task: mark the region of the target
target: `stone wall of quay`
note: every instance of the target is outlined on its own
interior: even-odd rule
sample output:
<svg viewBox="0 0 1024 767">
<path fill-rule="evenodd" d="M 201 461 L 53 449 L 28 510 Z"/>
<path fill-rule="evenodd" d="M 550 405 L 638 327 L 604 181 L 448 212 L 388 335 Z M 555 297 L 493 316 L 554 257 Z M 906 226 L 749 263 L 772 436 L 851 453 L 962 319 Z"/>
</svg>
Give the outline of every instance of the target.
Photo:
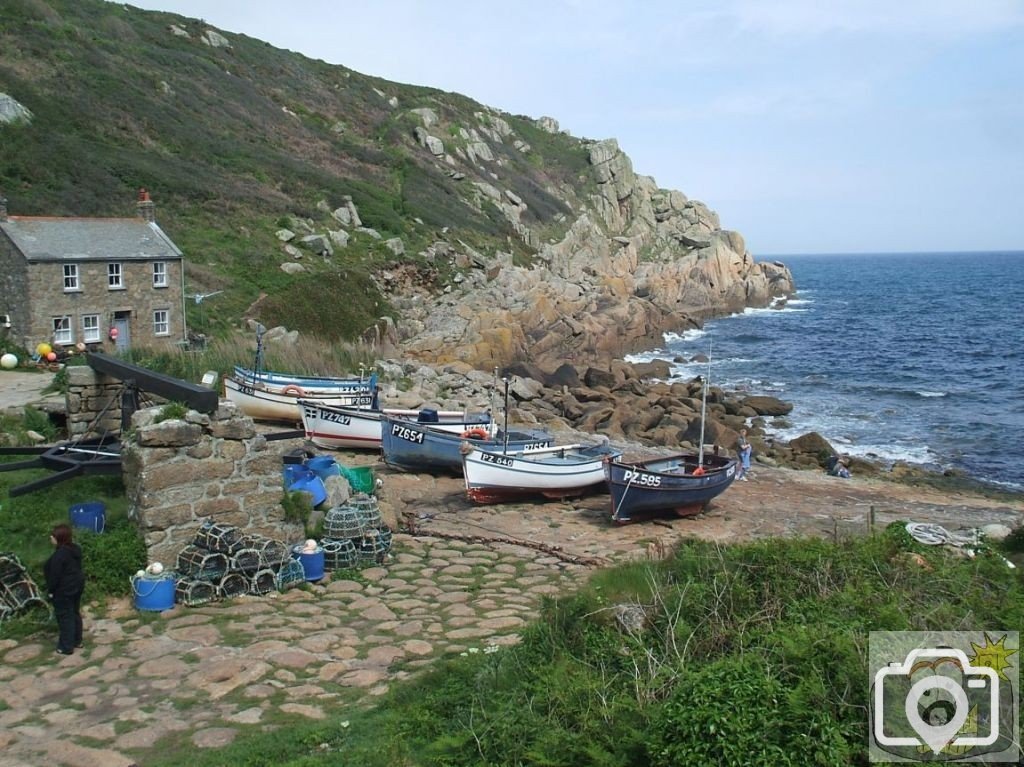
<svg viewBox="0 0 1024 767">
<path fill-rule="evenodd" d="M 273 442 L 274 448 L 255 429 L 253 422 L 231 403 L 223 400 L 217 412 L 210 416 L 190 410 L 184 418 L 157 422 L 161 407 L 144 409 L 133 414 L 131 431 L 122 440 L 123 475 L 129 504 L 129 514 L 145 538 L 150 561 L 159 561 L 172 567 L 181 549 L 192 542 L 200 526 L 207 521 L 235 526 L 247 533 L 257 533 L 287 542 L 296 542 L 304 538 L 303 525 L 284 521 L 282 505 L 282 454 L 293 445 L 288 442 Z"/>
<path fill-rule="evenodd" d="M 74 365 L 66 367 L 68 384 L 66 399 L 67 428 L 71 439 L 87 438 L 119 433 L 121 425 L 121 396 L 123 384 L 120 380 L 98 373 L 88 366 Z"/>
</svg>

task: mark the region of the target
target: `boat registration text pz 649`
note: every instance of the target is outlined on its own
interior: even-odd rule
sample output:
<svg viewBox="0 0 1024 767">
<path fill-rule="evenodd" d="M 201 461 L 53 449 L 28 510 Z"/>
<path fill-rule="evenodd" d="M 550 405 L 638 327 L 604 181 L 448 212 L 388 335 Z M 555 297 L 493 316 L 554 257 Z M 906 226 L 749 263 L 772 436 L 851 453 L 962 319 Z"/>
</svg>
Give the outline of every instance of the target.
<svg viewBox="0 0 1024 767">
<path fill-rule="evenodd" d="M 414 443 L 423 444 L 424 433 L 420 431 L 415 431 L 407 427 L 397 424 L 392 424 L 392 436 Z"/>
<path fill-rule="evenodd" d="M 661 477 L 657 475 L 629 470 L 624 472 L 624 481 L 629 484 L 651 487 L 658 487 L 661 483 Z"/>
</svg>

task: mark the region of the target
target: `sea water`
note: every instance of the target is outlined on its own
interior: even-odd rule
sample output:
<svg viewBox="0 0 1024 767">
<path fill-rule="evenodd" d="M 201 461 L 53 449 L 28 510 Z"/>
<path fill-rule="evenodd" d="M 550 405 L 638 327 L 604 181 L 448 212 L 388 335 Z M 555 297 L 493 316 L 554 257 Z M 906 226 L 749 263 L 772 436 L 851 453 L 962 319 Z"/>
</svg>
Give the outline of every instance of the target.
<svg viewBox="0 0 1024 767">
<path fill-rule="evenodd" d="M 627 359 L 679 358 L 683 361 L 711 351 L 710 382 L 728 389 L 773 395 L 795 406 L 783 423 L 769 424 L 769 433 L 784 441 L 816 430 L 841 452 L 890 462 L 900 460 L 936 469 L 955 468 L 984 481 L 1024 491 L 1024 327 L 1020 307 L 1024 289 L 1024 252 L 760 256 L 785 263 L 792 270 L 798 293 L 778 309 L 749 309 L 741 314 L 707 322 L 702 330 L 666 335 L 665 346 Z M 709 374 L 708 365 L 684 361 L 673 364 L 674 380 Z"/>
</svg>

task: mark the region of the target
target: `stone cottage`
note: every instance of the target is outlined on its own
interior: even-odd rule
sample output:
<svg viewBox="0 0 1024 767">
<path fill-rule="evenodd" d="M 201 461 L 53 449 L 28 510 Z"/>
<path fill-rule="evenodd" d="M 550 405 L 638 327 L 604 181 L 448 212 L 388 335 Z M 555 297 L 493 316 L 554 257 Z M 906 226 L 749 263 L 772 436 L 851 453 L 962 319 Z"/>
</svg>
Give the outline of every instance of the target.
<svg viewBox="0 0 1024 767">
<path fill-rule="evenodd" d="M 83 344 L 92 349 L 120 352 L 132 346 L 160 347 L 181 342 L 186 338 L 182 252 L 155 222 L 155 206 L 146 190 L 139 190 L 136 218 L 104 218 L 8 216 L 7 201 L 0 195 L 0 333 L 5 328 L 11 339 L 31 350 L 44 341 L 58 349 Z"/>
</svg>

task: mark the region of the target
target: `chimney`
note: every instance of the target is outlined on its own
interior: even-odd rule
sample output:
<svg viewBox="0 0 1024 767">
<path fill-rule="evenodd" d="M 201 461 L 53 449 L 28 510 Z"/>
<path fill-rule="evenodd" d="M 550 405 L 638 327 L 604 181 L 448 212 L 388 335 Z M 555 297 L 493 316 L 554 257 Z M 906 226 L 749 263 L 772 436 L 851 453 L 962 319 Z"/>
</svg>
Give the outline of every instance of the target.
<svg viewBox="0 0 1024 767">
<path fill-rule="evenodd" d="M 7 206 L 8 202 L 6 198 L 0 193 L 0 222 L 6 222 L 8 219 L 8 210 Z"/>
<path fill-rule="evenodd" d="M 148 191 L 144 188 L 140 188 L 138 194 L 137 208 L 139 217 L 146 221 L 151 223 L 155 222 L 155 205 L 151 199 Z"/>
</svg>

